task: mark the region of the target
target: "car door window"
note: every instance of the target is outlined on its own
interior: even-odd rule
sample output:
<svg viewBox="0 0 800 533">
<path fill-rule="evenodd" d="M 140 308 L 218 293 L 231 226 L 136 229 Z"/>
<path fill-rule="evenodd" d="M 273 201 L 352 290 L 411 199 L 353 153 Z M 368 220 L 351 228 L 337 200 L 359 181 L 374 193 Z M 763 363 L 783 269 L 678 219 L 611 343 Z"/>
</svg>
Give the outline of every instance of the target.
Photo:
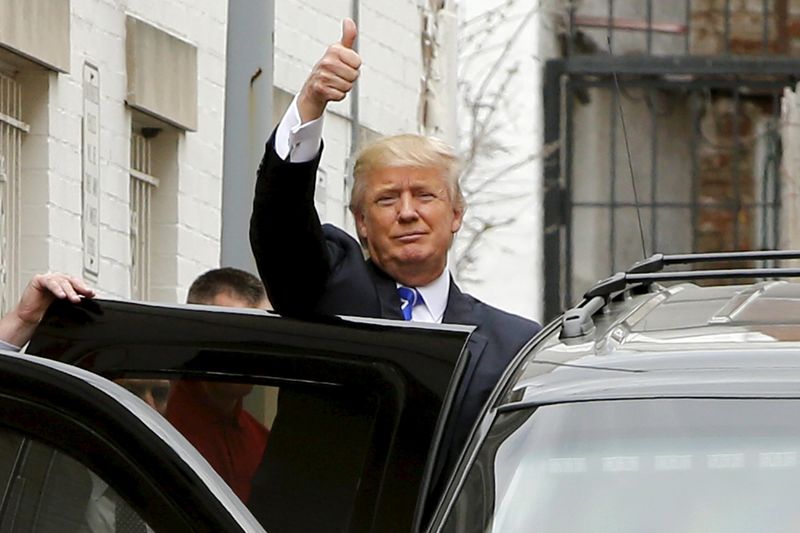
<svg viewBox="0 0 800 533">
<path fill-rule="evenodd" d="M 152 531 L 142 518 L 115 492 L 114 488 L 81 463 L 49 445 L 11 429 L 0 427 L 0 489 L 2 497 L 0 504 L 0 531 L 27 533 L 144 533 Z"/>
<path fill-rule="evenodd" d="M 382 463 L 393 424 L 391 411 L 379 422 L 378 415 L 382 402 L 379 394 L 367 387 L 346 387 L 323 383 L 296 383 L 277 386 L 259 384 L 245 378 L 199 379 L 191 375 L 169 380 L 126 376 L 114 380 L 138 395 L 161 413 L 204 457 L 268 530 L 346 530 L 355 517 L 370 505 L 365 502 L 377 494 L 363 491 L 374 481 Z M 155 397 L 166 394 L 165 402 L 151 402 L 146 398 L 165 382 L 169 384 L 168 393 L 156 392 Z"/>
</svg>

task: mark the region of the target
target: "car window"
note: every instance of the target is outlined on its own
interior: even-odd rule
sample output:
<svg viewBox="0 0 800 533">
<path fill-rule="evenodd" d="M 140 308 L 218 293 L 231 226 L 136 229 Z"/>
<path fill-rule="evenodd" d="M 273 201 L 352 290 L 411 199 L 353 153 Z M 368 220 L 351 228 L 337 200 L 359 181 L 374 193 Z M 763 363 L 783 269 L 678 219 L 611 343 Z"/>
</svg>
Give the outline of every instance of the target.
<svg viewBox="0 0 800 533">
<path fill-rule="evenodd" d="M 278 386 L 253 382 L 250 378 L 200 378 L 188 375 L 168 379 L 128 375 L 113 380 L 138 395 L 164 416 L 202 455 L 268 530 L 346 530 L 360 510 L 368 507 L 366 499 L 377 497 L 377 493 L 359 492 L 372 483 L 385 457 L 387 440 L 391 431 L 391 413 L 386 418 L 387 425 L 378 423 L 379 395 L 368 388 L 350 387 L 325 383 L 284 383 Z"/>
<path fill-rule="evenodd" d="M 797 400 L 767 399 L 673 399 L 579 402 L 520 409 L 500 414 L 480 449 L 448 517 L 444 532 L 569 531 L 661 532 L 682 531 L 727 532 L 738 531 L 795 531 L 800 520 L 800 510 L 793 500 L 800 489 L 800 431 L 796 423 Z"/>
<path fill-rule="evenodd" d="M 81 463 L 49 445 L 11 429 L 0 427 L 0 490 L 3 498 L 0 504 L 0 531 L 27 533 L 67 533 L 71 532 L 88 533 L 146 533 L 152 531 L 142 518 L 117 494 L 114 488 Z"/>
</svg>

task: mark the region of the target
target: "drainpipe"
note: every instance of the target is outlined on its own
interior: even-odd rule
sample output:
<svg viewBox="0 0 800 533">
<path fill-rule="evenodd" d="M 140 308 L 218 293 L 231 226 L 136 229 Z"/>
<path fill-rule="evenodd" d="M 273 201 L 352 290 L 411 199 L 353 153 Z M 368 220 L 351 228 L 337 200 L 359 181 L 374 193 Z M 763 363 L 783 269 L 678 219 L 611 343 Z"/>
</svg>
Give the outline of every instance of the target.
<svg viewBox="0 0 800 533">
<path fill-rule="evenodd" d="M 352 172 L 359 147 L 359 131 L 360 127 L 359 106 L 359 83 L 356 81 L 350 93 L 350 109 L 351 127 L 350 150 L 348 160 L 346 167 L 348 170 L 345 179 L 345 204 L 349 204 L 349 193 L 352 187 Z M 351 17 L 360 33 L 360 0 L 351 0 Z M 357 38 L 354 44 L 354 49 L 357 53 L 359 49 L 359 39 Z M 345 212 L 345 218 L 346 220 L 349 212 L 346 205 Z"/>
</svg>

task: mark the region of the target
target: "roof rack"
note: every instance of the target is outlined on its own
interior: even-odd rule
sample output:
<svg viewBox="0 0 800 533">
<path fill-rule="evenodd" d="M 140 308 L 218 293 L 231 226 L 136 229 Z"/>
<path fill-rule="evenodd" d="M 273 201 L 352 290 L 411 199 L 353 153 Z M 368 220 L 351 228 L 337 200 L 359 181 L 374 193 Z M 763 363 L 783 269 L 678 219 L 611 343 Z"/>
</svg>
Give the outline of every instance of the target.
<svg viewBox="0 0 800 533">
<path fill-rule="evenodd" d="M 666 266 L 678 264 L 691 264 L 715 262 L 737 262 L 763 260 L 777 260 L 800 259 L 800 250 L 790 250 L 788 251 L 753 251 L 667 255 L 657 254 L 636 263 L 625 272 L 621 272 L 599 282 L 586 292 L 584 298 L 590 299 L 596 296 L 609 296 L 613 293 L 623 290 L 630 284 L 639 283 L 651 283 L 659 281 L 680 281 L 714 279 L 743 279 L 785 277 L 800 277 L 800 268 L 760 268 L 704 270 L 661 272 Z"/>
<path fill-rule="evenodd" d="M 678 264 L 690 264 L 714 262 L 733 262 L 800 259 L 800 250 L 789 250 L 785 251 L 752 251 L 666 255 L 657 254 L 636 263 L 625 272 L 619 272 L 597 283 L 584 294 L 584 299 L 580 304 L 564 313 L 562 320 L 561 338 L 574 338 L 583 336 L 594 330 L 593 315 L 604 307 L 611 295 L 624 290 L 630 285 L 638 284 L 645 285 L 663 281 L 683 281 L 717 279 L 793 278 L 800 277 L 800 268 L 761 268 L 727 269 L 661 272 L 666 266 Z"/>
<path fill-rule="evenodd" d="M 779 260 L 800 259 L 800 250 L 787 250 L 771 251 L 762 251 L 719 252 L 709 253 L 679 254 L 665 255 L 658 253 L 635 263 L 628 269 L 626 273 L 644 273 L 661 271 L 666 266 L 676 264 L 692 264 L 710 262 L 731 262 L 765 260 Z"/>
</svg>

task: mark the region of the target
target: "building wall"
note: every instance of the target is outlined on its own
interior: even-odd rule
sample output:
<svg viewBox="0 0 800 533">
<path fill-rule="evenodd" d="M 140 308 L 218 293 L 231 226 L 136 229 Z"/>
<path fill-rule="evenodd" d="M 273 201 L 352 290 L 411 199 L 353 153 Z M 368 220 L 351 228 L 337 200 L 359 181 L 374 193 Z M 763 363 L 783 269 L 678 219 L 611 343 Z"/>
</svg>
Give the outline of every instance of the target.
<svg viewBox="0 0 800 533">
<path fill-rule="evenodd" d="M 131 297 L 129 149 L 131 127 L 157 128 L 153 143 L 153 174 L 161 180 L 153 199 L 152 277 L 149 300 L 181 301 L 194 276 L 219 264 L 220 246 L 227 1 L 212 0 L 70 0 L 70 53 L 66 73 L 2 55 L 0 65 L 13 64 L 18 79 L 24 83 L 25 121 L 32 125 L 23 149 L 23 210 L 20 284 L 37 271 L 60 270 L 81 274 L 83 262 L 82 222 L 81 135 L 83 112 L 82 72 L 86 62 L 100 69 L 100 196 L 99 275 L 91 281 L 103 296 Z M 421 32 L 420 2 L 413 0 L 364 0 L 358 3 L 359 46 L 364 62 L 358 88 L 357 129 L 353 134 L 353 98 L 330 106 L 325 125 L 326 150 L 323 159 L 318 204 L 323 219 L 354 230 L 347 208 L 349 190 L 346 176 L 351 165 L 352 140 L 417 130 L 421 68 L 420 50 Z M 178 127 L 127 107 L 126 19 L 130 15 L 196 48 L 197 55 L 197 126 Z M 351 0 L 283 0 L 275 3 L 273 101 L 276 112 L 284 109 L 328 44 L 340 39 L 342 17 L 355 16 Z M 506 233 L 507 239 L 481 253 L 494 258 L 480 266 L 490 283 L 479 282 L 466 287 L 492 303 L 536 317 L 538 213 L 525 211 L 518 217 L 526 223 Z M 529 171 L 510 187 L 536 187 L 536 170 Z M 515 290 L 497 281 L 511 276 L 524 280 Z M 534 111 L 525 108 L 530 124 L 539 124 Z M 534 136 L 525 149 L 537 149 Z"/>
<path fill-rule="evenodd" d="M 542 320 L 542 157 L 542 112 L 541 65 L 539 58 L 539 19 L 541 15 L 539 3 L 521 0 L 511 2 L 470 0 L 462 3 L 459 60 L 459 109 L 461 146 L 468 171 L 462 180 L 468 204 L 464 226 L 457 241 L 451 263 L 462 266 L 466 255 L 472 258 L 465 267 L 456 268 L 459 282 L 464 290 L 495 306 L 538 320 Z"/>
<path fill-rule="evenodd" d="M 23 118 L 32 128 L 23 141 L 22 242 L 20 253 L 21 284 L 37 271 L 58 270 L 83 275 L 82 210 L 82 135 L 83 102 L 82 75 L 86 62 L 98 68 L 100 84 L 99 137 L 100 192 L 99 271 L 97 277 L 87 276 L 103 296 L 130 297 L 129 145 L 133 118 L 161 131 L 154 137 L 156 168 L 163 173 L 155 200 L 154 238 L 151 299 L 168 302 L 182 300 L 189 283 L 197 274 L 218 264 L 220 243 L 220 194 L 221 186 L 227 2 L 223 0 L 71 0 L 69 9 L 70 55 L 67 72 L 57 72 L 17 59 L 13 53 L 3 55 L 4 70 L 12 70 L 23 87 Z M 189 131 L 133 112 L 127 105 L 126 16 L 131 15 L 197 49 L 197 89 L 196 131 Z"/>
</svg>

